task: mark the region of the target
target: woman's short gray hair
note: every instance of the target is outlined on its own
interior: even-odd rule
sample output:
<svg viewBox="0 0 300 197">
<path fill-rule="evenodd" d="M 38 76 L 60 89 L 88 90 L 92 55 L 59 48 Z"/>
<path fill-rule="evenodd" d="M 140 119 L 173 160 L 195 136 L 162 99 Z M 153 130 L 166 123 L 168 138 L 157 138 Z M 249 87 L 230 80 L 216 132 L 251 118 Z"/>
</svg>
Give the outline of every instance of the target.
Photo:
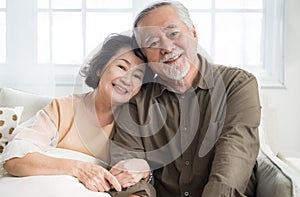
<svg viewBox="0 0 300 197">
<path fill-rule="evenodd" d="M 153 2 L 155 3 L 151 4 L 142 10 L 136 17 L 134 23 L 134 28 L 136 28 L 140 20 L 157 8 L 161 7 L 162 6 L 170 6 L 176 9 L 180 19 L 181 19 L 183 23 L 185 23 L 187 27 L 188 27 L 191 31 L 193 27 L 193 23 L 190 17 L 188 9 L 182 4 L 180 2 L 176 1 L 159 1 L 157 2 Z"/>
</svg>

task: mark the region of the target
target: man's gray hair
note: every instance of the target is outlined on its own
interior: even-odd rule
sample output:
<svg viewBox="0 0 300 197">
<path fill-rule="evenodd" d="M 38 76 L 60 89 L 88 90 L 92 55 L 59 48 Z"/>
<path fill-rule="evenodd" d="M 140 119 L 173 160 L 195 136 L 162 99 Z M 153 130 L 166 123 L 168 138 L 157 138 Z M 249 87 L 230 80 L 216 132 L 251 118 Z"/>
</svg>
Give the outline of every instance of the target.
<svg viewBox="0 0 300 197">
<path fill-rule="evenodd" d="M 190 17 L 188 9 L 182 4 L 180 2 L 176 1 L 158 1 L 151 4 L 149 5 L 140 12 L 139 13 L 136 17 L 134 21 L 134 28 L 136 28 L 140 20 L 154 10 L 162 6 L 170 6 L 174 8 L 177 12 L 179 16 L 183 23 L 185 23 L 189 30 L 192 30 L 193 26 L 193 23 Z"/>
</svg>

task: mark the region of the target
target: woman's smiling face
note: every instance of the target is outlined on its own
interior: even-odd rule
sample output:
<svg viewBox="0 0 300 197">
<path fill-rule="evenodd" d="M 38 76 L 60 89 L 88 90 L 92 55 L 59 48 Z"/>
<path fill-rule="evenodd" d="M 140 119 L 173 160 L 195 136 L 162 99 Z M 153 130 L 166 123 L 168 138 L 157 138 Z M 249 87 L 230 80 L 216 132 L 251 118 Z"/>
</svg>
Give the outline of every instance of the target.
<svg viewBox="0 0 300 197">
<path fill-rule="evenodd" d="M 131 98 L 137 94 L 142 84 L 145 72 L 145 65 L 143 61 L 135 55 L 133 51 L 129 49 L 125 50 L 121 50 L 116 56 L 112 57 L 112 60 L 109 62 L 100 79 L 98 89 L 99 87 L 100 94 L 103 99 L 107 99 L 107 101 L 114 105 L 117 104 L 121 104 L 127 102 Z"/>
</svg>

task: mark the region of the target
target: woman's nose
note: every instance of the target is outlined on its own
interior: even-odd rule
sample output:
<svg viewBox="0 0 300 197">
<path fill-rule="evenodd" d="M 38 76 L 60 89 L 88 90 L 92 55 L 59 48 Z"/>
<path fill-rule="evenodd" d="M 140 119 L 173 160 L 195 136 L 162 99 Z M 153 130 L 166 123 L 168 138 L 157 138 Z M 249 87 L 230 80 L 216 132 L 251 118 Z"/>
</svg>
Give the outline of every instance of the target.
<svg viewBox="0 0 300 197">
<path fill-rule="evenodd" d="M 130 78 L 129 74 L 126 74 L 121 77 L 121 81 L 124 85 L 129 86 L 130 86 L 131 82 L 131 76 Z"/>
</svg>

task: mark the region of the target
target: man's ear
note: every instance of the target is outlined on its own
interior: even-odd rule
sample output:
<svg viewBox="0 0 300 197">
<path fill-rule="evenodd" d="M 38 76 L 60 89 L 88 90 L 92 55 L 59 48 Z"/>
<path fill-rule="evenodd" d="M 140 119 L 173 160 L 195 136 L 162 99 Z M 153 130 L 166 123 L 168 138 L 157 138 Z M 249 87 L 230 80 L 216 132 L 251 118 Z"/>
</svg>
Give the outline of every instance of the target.
<svg viewBox="0 0 300 197">
<path fill-rule="evenodd" d="M 198 42 L 198 36 L 194 25 L 193 24 L 192 29 L 193 36 Z"/>
</svg>

